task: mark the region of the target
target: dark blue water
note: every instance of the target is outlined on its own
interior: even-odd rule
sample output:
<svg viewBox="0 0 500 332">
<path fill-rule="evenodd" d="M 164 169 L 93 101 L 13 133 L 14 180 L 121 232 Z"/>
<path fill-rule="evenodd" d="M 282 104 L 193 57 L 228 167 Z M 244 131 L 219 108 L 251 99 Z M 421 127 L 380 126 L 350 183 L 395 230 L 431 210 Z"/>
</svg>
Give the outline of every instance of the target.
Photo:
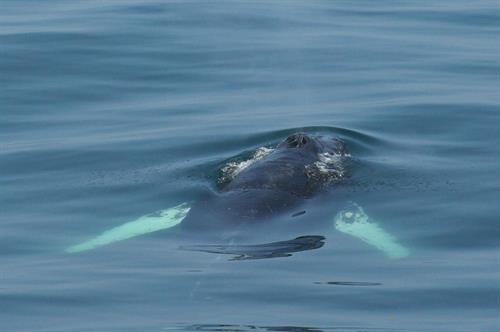
<svg viewBox="0 0 500 332">
<path fill-rule="evenodd" d="M 500 7 L 497 1 L 257 1 L 253 2 L 113 1 L 2 1 L 0 7 L 0 200 L 0 325 L 2 331 L 496 331 L 500 330 Z M 327 133 L 344 138 L 352 156 L 349 179 L 332 190 L 331 195 L 312 200 L 293 231 L 277 222 L 271 229 L 252 229 L 248 245 L 288 240 L 305 235 L 325 236 L 323 247 L 269 259 L 230 260 L 231 254 L 178 250 L 183 245 L 207 245 L 195 235 L 179 238 L 159 232 L 76 255 L 64 254 L 63 249 L 142 215 L 197 199 L 216 187 L 218 170 L 230 159 L 263 146 L 272 146 L 295 131 Z M 410 256 L 398 260 L 388 259 L 377 249 L 335 230 L 332 220 L 338 204 L 347 199 L 354 200 L 411 251 Z"/>
</svg>

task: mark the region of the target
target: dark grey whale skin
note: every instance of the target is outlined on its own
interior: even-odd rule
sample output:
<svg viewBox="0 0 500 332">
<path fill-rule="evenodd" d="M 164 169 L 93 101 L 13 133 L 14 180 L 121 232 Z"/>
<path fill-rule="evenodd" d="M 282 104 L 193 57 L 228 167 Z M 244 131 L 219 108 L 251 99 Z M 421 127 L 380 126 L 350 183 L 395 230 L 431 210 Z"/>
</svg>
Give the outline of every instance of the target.
<svg viewBox="0 0 500 332">
<path fill-rule="evenodd" d="M 197 229 L 214 226 L 214 224 L 243 224 L 265 220 L 277 215 L 287 213 L 294 213 L 301 204 L 320 190 L 326 180 L 314 163 L 319 161 L 319 153 L 343 154 L 347 152 L 344 143 L 336 138 L 310 135 L 303 133 L 295 133 L 281 142 L 273 152 L 242 171 L 218 193 L 195 203 L 182 224 L 183 229 L 193 227 Z"/>
</svg>

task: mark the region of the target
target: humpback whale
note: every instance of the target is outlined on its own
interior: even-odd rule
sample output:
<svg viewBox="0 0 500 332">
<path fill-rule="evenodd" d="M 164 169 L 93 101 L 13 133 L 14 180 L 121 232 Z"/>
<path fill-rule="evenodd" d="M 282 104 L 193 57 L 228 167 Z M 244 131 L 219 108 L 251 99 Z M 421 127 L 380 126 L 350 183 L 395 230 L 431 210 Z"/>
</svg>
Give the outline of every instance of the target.
<svg viewBox="0 0 500 332">
<path fill-rule="evenodd" d="M 332 187 L 346 176 L 343 161 L 350 156 L 347 147 L 341 139 L 334 137 L 315 135 L 300 132 L 290 135 L 273 149 L 266 149 L 238 168 L 233 169 L 229 176 L 225 178 L 218 192 L 193 203 L 185 203 L 147 215 L 104 232 L 97 236 L 82 243 L 68 247 L 65 252 L 74 253 L 85 251 L 140 235 L 174 227 L 195 231 L 263 222 L 277 216 L 287 214 L 294 216 L 301 215 L 300 206 L 317 194 Z M 333 225 L 337 230 L 361 240 L 385 253 L 389 258 L 400 258 L 408 256 L 409 252 L 367 215 L 358 204 L 351 202 L 333 218 Z M 290 252 L 296 252 L 297 238 L 295 240 L 276 242 L 263 247 L 272 248 L 281 247 L 279 253 L 258 254 L 250 253 L 245 256 L 241 248 L 228 250 L 227 246 L 222 250 L 222 246 L 197 246 L 207 252 L 214 252 L 219 247 L 221 253 L 237 253 L 242 257 L 285 257 L 289 255 L 284 245 L 292 245 Z M 305 250 L 320 248 L 323 237 L 313 237 L 315 245 L 306 246 Z M 242 248 L 255 248 L 250 245 Z M 192 247 L 187 250 L 197 250 Z"/>
</svg>

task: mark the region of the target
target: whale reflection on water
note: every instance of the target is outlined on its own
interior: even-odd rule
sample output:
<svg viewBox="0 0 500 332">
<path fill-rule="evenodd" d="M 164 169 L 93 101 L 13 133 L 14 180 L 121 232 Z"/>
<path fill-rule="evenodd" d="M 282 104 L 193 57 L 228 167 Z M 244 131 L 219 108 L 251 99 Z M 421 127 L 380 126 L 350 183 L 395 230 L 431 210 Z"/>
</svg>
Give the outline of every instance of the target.
<svg viewBox="0 0 500 332">
<path fill-rule="evenodd" d="M 275 327 L 268 326 L 242 325 L 220 324 L 199 324 L 183 327 L 182 331 L 208 331 L 212 332 L 216 331 L 219 332 L 225 331 L 223 332 L 246 332 L 250 331 L 281 332 L 323 332 L 328 330 L 322 329 L 305 327 L 289 326 L 273 326 Z"/>
<path fill-rule="evenodd" d="M 264 332 L 307 332 L 348 331 L 392 331 L 392 329 L 351 326 L 327 327 L 314 327 L 292 326 L 268 326 L 246 325 L 220 324 L 196 324 L 192 325 L 170 328 L 166 328 L 165 330 L 191 332 L 197 331 L 220 332 L 250 332 L 248 331 L 257 332 L 259 331 Z"/>
<path fill-rule="evenodd" d="M 321 248 L 324 244 L 325 237 L 316 235 L 309 236 L 301 236 L 291 240 L 274 242 L 262 244 L 246 245 L 235 245 L 231 244 L 225 245 L 201 245 L 181 246 L 179 249 L 183 250 L 204 252 L 209 253 L 234 255 L 234 257 L 229 260 L 242 260 L 259 259 L 283 257 L 289 257 L 293 253 Z"/>
<path fill-rule="evenodd" d="M 324 285 L 328 285 L 347 286 L 378 286 L 382 285 L 382 283 L 376 282 L 367 282 L 349 281 L 330 281 L 326 282 L 316 282 L 313 284 Z"/>
</svg>

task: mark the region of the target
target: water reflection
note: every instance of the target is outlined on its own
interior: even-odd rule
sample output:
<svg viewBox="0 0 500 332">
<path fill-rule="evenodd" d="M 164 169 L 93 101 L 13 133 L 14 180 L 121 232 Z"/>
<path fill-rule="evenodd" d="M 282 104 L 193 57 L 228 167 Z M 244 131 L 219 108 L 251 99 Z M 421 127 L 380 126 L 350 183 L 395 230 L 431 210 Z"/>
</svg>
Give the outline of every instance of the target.
<svg viewBox="0 0 500 332">
<path fill-rule="evenodd" d="M 366 282 L 346 281 L 330 281 L 328 282 L 315 282 L 315 284 L 328 285 L 348 286 L 378 286 L 382 285 L 382 283 L 376 282 Z"/>
<path fill-rule="evenodd" d="M 198 325 L 193 325 L 184 327 L 182 331 L 206 331 L 215 332 L 213 331 L 222 332 L 236 332 L 259 331 L 288 332 L 317 332 L 328 331 L 324 329 L 311 328 L 307 327 L 285 326 L 276 326 L 270 327 L 250 325 L 241 325 L 219 324 L 200 324 Z"/>
<path fill-rule="evenodd" d="M 325 237 L 314 235 L 309 236 L 302 236 L 291 240 L 274 242 L 262 244 L 248 245 L 235 245 L 231 244 L 225 245 L 199 245 L 183 246 L 179 248 L 182 250 L 197 251 L 209 253 L 234 255 L 234 257 L 229 260 L 245 260 L 284 257 L 288 257 L 292 255 L 292 253 L 321 248 L 324 244 Z"/>
<path fill-rule="evenodd" d="M 197 331 L 220 332 L 246 332 L 250 331 L 255 332 L 261 331 L 262 332 L 316 332 L 339 331 L 370 331 L 375 330 L 386 331 L 389 329 L 371 328 L 351 326 L 327 327 L 314 327 L 292 326 L 267 326 L 245 325 L 219 324 L 196 324 L 187 326 L 180 327 L 180 331 Z M 174 328 L 168 328 L 165 330 L 179 330 L 179 326 Z"/>
</svg>

